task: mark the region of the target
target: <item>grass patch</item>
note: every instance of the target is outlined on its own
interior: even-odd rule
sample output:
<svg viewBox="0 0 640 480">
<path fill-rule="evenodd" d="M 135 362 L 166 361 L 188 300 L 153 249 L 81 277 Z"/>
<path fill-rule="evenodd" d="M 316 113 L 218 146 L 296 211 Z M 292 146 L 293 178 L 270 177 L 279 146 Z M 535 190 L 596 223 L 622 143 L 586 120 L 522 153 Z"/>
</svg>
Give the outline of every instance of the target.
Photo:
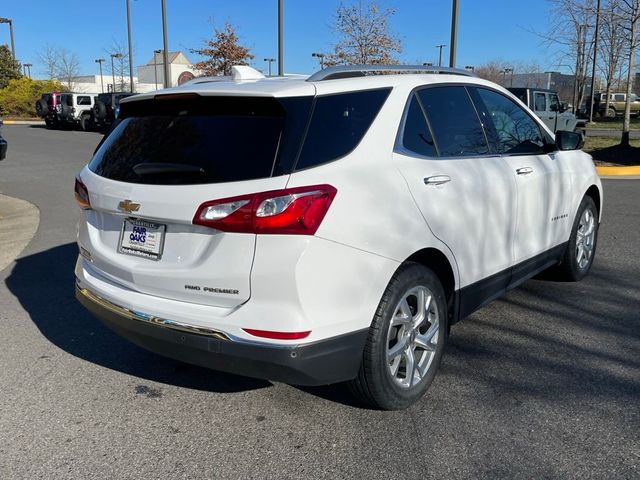
<svg viewBox="0 0 640 480">
<path fill-rule="evenodd" d="M 622 131 L 623 122 L 623 118 L 618 118 L 614 119 L 599 119 L 591 123 L 587 122 L 587 128 L 602 129 L 618 130 Z M 630 118 L 630 130 L 640 130 L 640 118 Z"/>
<path fill-rule="evenodd" d="M 602 166 L 611 166 L 622 165 L 626 166 L 633 165 L 640 165 L 640 139 L 630 139 L 630 147 L 620 146 L 620 138 L 598 137 L 586 137 L 583 150 L 592 155 L 595 163 Z"/>
</svg>

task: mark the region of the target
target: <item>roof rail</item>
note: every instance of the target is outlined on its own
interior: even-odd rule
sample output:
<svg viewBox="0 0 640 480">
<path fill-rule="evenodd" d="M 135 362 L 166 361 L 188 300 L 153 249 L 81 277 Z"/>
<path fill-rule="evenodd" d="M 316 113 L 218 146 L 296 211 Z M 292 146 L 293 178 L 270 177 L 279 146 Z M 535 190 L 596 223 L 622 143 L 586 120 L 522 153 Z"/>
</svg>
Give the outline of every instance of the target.
<svg viewBox="0 0 640 480">
<path fill-rule="evenodd" d="M 311 82 L 336 79 L 349 78 L 368 75 L 375 72 L 380 72 L 382 73 L 389 72 L 425 73 L 440 74 L 449 74 L 469 76 L 476 76 L 475 73 L 465 70 L 455 68 L 447 67 L 416 65 L 393 65 L 378 64 L 374 65 L 341 65 L 328 67 L 320 70 L 306 79 Z"/>
</svg>

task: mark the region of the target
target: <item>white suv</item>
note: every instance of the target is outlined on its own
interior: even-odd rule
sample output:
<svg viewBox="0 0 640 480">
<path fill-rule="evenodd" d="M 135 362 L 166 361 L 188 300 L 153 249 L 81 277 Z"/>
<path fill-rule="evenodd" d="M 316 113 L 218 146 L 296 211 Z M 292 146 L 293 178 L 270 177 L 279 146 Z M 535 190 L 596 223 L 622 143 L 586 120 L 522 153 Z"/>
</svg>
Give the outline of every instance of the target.
<svg viewBox="0 0 640 480">
<path fill-rule="evenodd" d="M 93 126 L 91 113 L 95 102 L 96 94 L 63 93 L 60 97 L 60 101 L 56 106 L 56 112 L 59 122 L 64 125 L 69 125 L 78 126 L 84 131 L 90 130 Z"/>
<path fill-rule="evenodd" d="M 176 88 L 123 99 L 120 118 L 75 182 L 76 197 L 84 212 L 78 231 L 77 298 L 103 322 L 133 342 L 162 355 L 224 371 L 302 385 L 315 385 L 349 381 L 356 393 L 377 408 L 396 409 L 410 405 L 424 394 L 438 369 L 451 325 L 549 266 L 566 279 L 578 280 L 588 273 L 594 257 L 602 200 L 601 186 L 590 156 L 580 151 L 581 136 L 572 132 L 553 133 L 506 89 L 455 70 L 407 66 L 330 67 L 308 77 L 265 78 L 248 67 L 234 67 L 233 78 L 200 78 Z"/>
</svg>

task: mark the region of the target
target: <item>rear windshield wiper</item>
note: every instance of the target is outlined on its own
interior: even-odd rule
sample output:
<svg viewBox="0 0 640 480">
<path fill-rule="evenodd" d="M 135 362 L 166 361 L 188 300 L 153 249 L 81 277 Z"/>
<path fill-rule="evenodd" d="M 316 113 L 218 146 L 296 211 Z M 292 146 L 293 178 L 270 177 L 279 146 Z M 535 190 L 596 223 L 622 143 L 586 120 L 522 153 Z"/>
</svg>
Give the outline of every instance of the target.
<svg viewBox="0 0 640 480">
<path fill-rule="evenodd" d="M 135 173 L 140 176 L 175 174 L 182 174 L 206 176 L 206 172 L 203 168 L 194 165 L 171 163 L 139 163 L 132 167 L 132 168 Z"/>
</svg>

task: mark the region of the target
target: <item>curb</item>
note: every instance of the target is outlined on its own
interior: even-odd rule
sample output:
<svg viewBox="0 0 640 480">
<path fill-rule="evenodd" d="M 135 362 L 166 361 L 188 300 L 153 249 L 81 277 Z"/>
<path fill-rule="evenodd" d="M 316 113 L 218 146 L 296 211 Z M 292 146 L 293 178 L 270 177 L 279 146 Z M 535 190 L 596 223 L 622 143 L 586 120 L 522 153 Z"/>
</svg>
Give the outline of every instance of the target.
<svg viewBox="0 0 640 480">
<path fill-rule="evenodd" d="M 30 120 L 4 120 L 3 123 L 5 125 L 44 125 L 45 123 L 44 121 Z"/>
<path fill-rule="evenodd" d="M 597 166 L 596 171 L 599 176 L 640 176 L 640 166 L 625 166 L 615 167 Z"/>
<path fill-rule="evenodd" d="M 7 196 L 0 193 L 0 272 L 8 266 L 16 259 L 32 240 L 36 233 L 40 222 L 40 213 L 38 208 L 34 205 L 27 201 Z"/>
</svg>

